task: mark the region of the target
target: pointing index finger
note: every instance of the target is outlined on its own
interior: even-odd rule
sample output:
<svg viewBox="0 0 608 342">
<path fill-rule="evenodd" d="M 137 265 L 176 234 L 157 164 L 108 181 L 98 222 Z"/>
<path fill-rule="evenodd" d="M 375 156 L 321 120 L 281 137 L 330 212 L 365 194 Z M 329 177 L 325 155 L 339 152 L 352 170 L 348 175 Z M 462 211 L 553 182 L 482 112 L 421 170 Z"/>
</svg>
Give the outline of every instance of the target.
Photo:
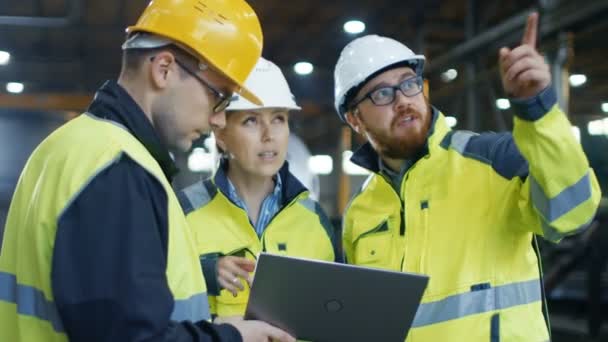
<svg viewBox="0 0 608 342">
<path fill-rule="evenodd" d="M 536 46 L 538 26 L 538 12 L 533 12 L 528 16 L 527 23 L 521 43 L 524 45 L 528 45 L 532 47 Z"/>
</svg>

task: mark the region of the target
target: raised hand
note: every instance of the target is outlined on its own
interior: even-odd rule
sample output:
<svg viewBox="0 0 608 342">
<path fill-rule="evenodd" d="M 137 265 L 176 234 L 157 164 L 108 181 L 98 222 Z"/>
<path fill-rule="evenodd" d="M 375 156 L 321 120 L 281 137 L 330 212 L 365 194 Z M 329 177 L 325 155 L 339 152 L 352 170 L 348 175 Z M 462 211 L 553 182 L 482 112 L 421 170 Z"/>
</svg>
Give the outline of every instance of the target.
<svg viewBox="0 0 608 342">
<path fill-rule="evenodd" d="M 538 27 L 538 13 L 535 12 L 529 15 L 526 28 L 520 45 L 512 50 L 506 47 L 501 48 L 499 52 L 499 63 L 503 87 L 508 96 L 518 99 L 528 98 L 535 96 L 547 87 L 551 82 L 551 75 L 549 67 L 545 61 L 544 57 L 536 50 L 536 46 Z"/>
</svg>

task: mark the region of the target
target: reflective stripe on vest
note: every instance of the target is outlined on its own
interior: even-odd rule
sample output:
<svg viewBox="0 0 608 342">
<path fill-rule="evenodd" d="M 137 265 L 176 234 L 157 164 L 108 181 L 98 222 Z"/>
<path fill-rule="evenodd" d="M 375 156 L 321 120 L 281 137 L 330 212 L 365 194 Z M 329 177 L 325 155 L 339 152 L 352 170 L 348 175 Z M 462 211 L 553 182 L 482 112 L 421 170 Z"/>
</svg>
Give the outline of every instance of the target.
<svg viewBox="0 0 608 342">
<path fill-rule="evenodd" d="M 54 303 L 46 299 L 43 292 L 31 286 L 23 285 L 18 284 L 15 275 L 8 273 L 0 272 L 0 302 L 7 302 L 16 305 L 17 312 L 22 315 L 32 316 L 42 320 L 47 321 L 52 325 L 54 330 L 59 333 L 63 333 L 64 329 L 56 307 Z"/>
<path fill-rule="evenodd" d="M 56 332 L 63 333 L 64 329 L 56 307 L 54 303 L 47 300 L 42 292 L 34 287 L 18 284 L 14 275 L 0 271 L 0 301 L 16 304 L 18 313 L 24 315 L 32 316 L 42 320 L 49 321 Z M 208 319 L 210 316 L 207 298 L 207 293 L 201 293 L 184 300 L 176 300 L 172 314 L 171 319 L 175 321 L 190 321 L 195 322 Z"/>
<path fill-rule="evenodd" d="M 591 179 L 589 170 L 578 182 L 564 189 L 556 196 L 552 198 L 548 198 L 543 190 L 534 177 L 531 176 L 530 188 L 532 201 L 543 217 L 549 222 L 556 220 L 591 198 Z"/>
<path fill-rule="evenodd" d="M 473 291 L 451 296 L 435 302 L 424 303 L 420 305 L 413 323 L 412 327 L 416 328 L 477 314 L 533 303 L 541 300 L 540 281 L 538 279 L 528 281 L 508 284 L 483 290 Z"/>
<path fill-rule="evenodd" d="M 180 322 L 183 321 L 187 321 L 196 322 L 209 319 L 211 317 L 208 303 L 207 292 L 194 295 L 188 299 L 180 300 L 175 300 L 174 308 L 171 316 L 171 320 Z"/>
</svg>

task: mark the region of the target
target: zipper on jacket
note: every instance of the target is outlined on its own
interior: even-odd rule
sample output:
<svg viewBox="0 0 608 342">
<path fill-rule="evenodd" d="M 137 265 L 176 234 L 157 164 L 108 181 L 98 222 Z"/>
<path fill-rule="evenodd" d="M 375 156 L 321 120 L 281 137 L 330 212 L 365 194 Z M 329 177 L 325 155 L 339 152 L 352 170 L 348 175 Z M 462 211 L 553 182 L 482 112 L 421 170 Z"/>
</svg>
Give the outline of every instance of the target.
<svg viewBox="0 0 608 342">
<path fill-rule="evenodd" d="M 400 236 L 404 236 L 405 234 L 405 223 L 404 208 L 404 204 L 405 203 L 401 202 L 400 219 Z"/>
<path fill-rule="evenodd" d="M 397 193 L 397 195 L 400 201 L 400 218 L 401 222 L 400 229 L 400 236 L 404 236 L 405 234 L 406 224 L 405 219 L 406 221 L 405 212 L 405 196 L 402 197 L 402 193 L 405 194 L 404 186 L 408 178 L 411 171 L 414 167 L 416 164 L 415 162 L 407 171 L 404 175 L 401 181 L 400 190 L 401 193 Z"/>
<path fill-rule="evenodd" d="M 421 226 L 422 227 L 421 232 L 423 238 L 422 242 L 422 246 L 426 246 L 428 241 L 429 229 L 428 225 L 429 207 L 429 200 L 424 200 L 420 202 L 421 217 L 422 221 Z M 426 249 L 423 248 L 420 253 L 419 266 L 419 271 L 424 272 L 426 268 Z"/>
<path fill-rule="evenodd" d="M 391 189 L 400 201 L 400 225 L 399 234 L 400 236 L 404 236 L 406 227 L 405 222 L 404 211 L 405 213 L 405 204 L 400 195 L 397 191 L 392 185 L 391 180 L 381 173 L 376 173 L 385 180 Z M 402 183 L 406 180 L 407 174 L 407 172 L 405 176 L 404 174 L 404 179 L 402 179 Z"/>
</svg>

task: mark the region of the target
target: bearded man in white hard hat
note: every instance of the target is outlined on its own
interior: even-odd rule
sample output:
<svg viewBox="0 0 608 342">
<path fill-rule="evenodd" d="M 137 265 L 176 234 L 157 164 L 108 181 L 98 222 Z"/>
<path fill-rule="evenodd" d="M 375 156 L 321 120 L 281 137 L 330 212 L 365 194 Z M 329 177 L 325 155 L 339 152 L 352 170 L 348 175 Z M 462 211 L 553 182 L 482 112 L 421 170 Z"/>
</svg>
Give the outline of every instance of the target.
<svg viewBox="0 0 608 342">
<path fill-rule="evenodd" d="M 597 180 L 580 145 L 571 132 L 571 125 L 557 104 L 548 66 L 535 48 L 538 17 L 534 12 L 529 18 L 521 45 L 513 49 L 502 48 L 499 53 L 500 70 L 504 89 L 509 96 L 516 115 L 513 133 L 477 133 L 450 130 L 441 111 L 430 106 L 422 91 L 425 57 L 414 53 L 404 45 L 392 39 L 371 35 L 356 39 L 344 48 L 335 69 L 335 104 L 340 117 L 369 141 L 351 157 L 353 162 L 373 172 L 344 213 L 343 245 L 348 263 L 430 275 L 430 281 L 413 323 L 404 321 L 404 330 L 409 328 L 408 341 L 548 341 L 549 334 L 543 312 L 542 289 L 537 257 L 532 243 L 536 234 L 554 242 L 585 229 L 594 216 L 600 197 Z"/>
</svg>

